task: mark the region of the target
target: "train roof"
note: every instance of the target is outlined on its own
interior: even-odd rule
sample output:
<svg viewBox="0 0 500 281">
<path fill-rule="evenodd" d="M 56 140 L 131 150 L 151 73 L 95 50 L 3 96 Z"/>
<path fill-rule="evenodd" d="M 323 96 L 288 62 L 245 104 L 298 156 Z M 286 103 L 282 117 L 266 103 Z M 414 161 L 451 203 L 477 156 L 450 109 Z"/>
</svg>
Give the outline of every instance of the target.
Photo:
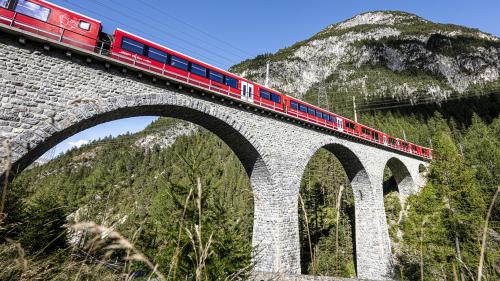
<svg viewBox="0 0 500 281">
<path fill-rule="evenodd" d="M 66 11 L 73 13 L 82 17 L 84 17 L 93 21 L 98 22 L 96 23 L 101 23 L 101 21 L 93 18 L 86 15 L 84 15 L 69 9 L 58 5 L 48 1 L 42 0 L 37 0 L 40 2 L 53 6 Z"/>
</svg>

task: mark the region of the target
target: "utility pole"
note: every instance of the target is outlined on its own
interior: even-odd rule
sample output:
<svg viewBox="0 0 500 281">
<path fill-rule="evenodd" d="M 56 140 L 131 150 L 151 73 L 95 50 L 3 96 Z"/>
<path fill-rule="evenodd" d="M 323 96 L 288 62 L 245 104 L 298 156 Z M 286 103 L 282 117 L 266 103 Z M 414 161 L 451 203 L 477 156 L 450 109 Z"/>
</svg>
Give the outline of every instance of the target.
<svg viewBox="0 0 500 281">
<path fill-rule="evenodd" d="M 355 96 L 351 97 L 353 98 L 353 108 L 354 116 L 354 120 L 357 124 L 358 121 L 357 120 L 357 112 L 356 107 Z"/>
<path fill-rule="evenodd" d="M 268 87 L 269 87 L 269 73 L 270 65 L 270 61 L 267 61 L 266 64 L 266 75 L 265 86 Z"/>
<path fill-rule="evenodd" d="M 329 111 L 330 111 L 327 88 L 326 87 L 324 81 L 323 81 L 319 83 L 318 88 L 317 105 L 324 108 Z"/>
<path fill-rule="evenodd" d="M 403 130 L 403 138 L 406 142 L 407 141 L 406 136 L 405 130 Z"/>
</svg>

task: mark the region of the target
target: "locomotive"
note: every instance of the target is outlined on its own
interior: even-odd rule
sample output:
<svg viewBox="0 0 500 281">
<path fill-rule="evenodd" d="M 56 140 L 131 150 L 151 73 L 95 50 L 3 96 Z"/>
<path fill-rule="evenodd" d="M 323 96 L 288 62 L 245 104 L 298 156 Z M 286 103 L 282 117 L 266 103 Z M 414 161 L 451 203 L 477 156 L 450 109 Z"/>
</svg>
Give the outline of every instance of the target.
<svg viewBox="0 0 500 281">
<path fill-rule="evenodd" d="M 426 159 L 432 159 L 432 150 L 394 137 L 336 114 L 282 93 L 211 65 L 118 28 L 110 35 L 102 32 L 102 25 L 100 21 L 43 0 L 0 0 L 0 25 L 4 25 L 46 38 L 48 42 L 54 41 L 62 43 L 81 51 L 94 52 L 110 57 L 115 60 L 156 73 L 168 79 L 193 86 L 217 95 L 227 96 L 234 99 L 319 127 L 339 133 L 357 140 L 361 140 L 384 146 L 394 150 Z"/>
</svg>

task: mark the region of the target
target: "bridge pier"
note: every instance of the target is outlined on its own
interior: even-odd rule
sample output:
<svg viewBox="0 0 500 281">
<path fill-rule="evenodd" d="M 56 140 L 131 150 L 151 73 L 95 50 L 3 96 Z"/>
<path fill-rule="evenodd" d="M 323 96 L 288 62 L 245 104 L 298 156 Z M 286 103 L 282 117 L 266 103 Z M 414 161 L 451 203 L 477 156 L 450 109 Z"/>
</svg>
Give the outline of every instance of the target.
<svg viewBox="0 0 500 281">
<path fill-rule="evenodd" d="M 257 162 L 255 172 L 250 176 L 254 198 L 254 224 L 253 239 L 255 271 L 260 272 L 266 272 L 300 274 L 300 252 L 298 210 L 298 194 L 302 175 L 297 171 L 295 158 L 289 154 L 287 149 L 274 149 L 273 145 L 283 144 L 279 139 L 272 138 L 272 145 L 264 146 L 266 158 L 271 160 L 266 164 L 268 169 L 264 171 Z"/>
<path fill-rule="evenodd" d="M 355 198 L 356 250 L 357 270 L 359 278 L 382 280 L 391 277 L 393 260 L 391 253 L 391 244 L 385 211 L 383 193 L 383 174 L 384 168 L 380 169 L 380 166 L 369 162 L 371 160 L 361 156 L 368 178 L 370 182 L 358 183 L 351 182 L 353 189 L 359 191 L 354 193 Z M 363 192 L 359 192 L 363 186 L 366 187 Z"/>
</svg>

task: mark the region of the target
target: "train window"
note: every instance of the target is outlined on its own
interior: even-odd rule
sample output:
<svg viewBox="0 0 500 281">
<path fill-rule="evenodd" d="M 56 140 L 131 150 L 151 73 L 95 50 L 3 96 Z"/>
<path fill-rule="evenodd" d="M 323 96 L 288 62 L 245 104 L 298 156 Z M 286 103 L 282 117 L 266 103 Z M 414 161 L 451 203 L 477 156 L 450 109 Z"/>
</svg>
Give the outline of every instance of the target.
<svg viewBox="0 0 500 281">
<path fill-rule="evenodd" d="M 223 75 L 220 73 L 213 70 L 209 69 L 209 79 L 218 83 L 223 83 Z"/>
<path fill-rule="evenodd" d="M 271 93 L 269 91 L 262 89 L 260 89 L 260 97 L 264 99 L 271 100 Z"/>
<path fill-rule="evenodd" d="M 298 108 L 298 103 L 295 101 L 291 100 L 290 106 L 292 107 L 290 108 L 297 110 Z"/>
<path fill-rule="evenodd" d="M 366 135 L 369 135 L 369 130 L 363 127 L 362 128 L 362 133 Z"/>
<path fill-rule="evenodd" d="M 417 151 L 417 147 L 414 145 L 412 145 L 411 148 L 413 151 Z"/>
<path fill-rule="evenodd" d="M 372 132 L 372 138 L 375 140 L 379 140 L 379 133 L 377 132 Z"/>
<path fill-rule="evenodd" d="M 50 9 L 29 1 L 23 0 L 18 0 L 17 4 L 15 8 L 15 12 L 31 17 L 32 17 L 45 22 L 47 21 L 51 10 Z"/>
<path fill-rule="evenodd" d="M 346 121 L 346 127 L 353 130 L 356 128 L 355 124 L 351 122 Z"/>
<path fill-rule="evenodd" d="M 330 116 L 330 121 L 334 123 L 336 123 L 336 117 L 334 116 Z"/>
<path fill-rule="evenodd" d="M 238 80 L 231 77 L 226 76 L 225 79 L 225 84 L 233 88 L 238 89 Z"/>
<path fill-rule="evenodd" d="M 172 55 L 171 58 L 170 65 L 179 69 L 187 71 L 188 69 L 188 61 L 179 57 L 175 56 Z"/>
<path fill-rule="evenodd" d="M 91 24 L 88 22 L 81 20 L 79 24 L 79 28 L 80 28 L 84 30 L 88 30 L 86 31 L 90 30 Z"/>
<path fill-rule="evenodd" d="M 204 77 L 206 77 L 206 68 L 200 65 L 193 63 L 191 65 L 191 73 Z"/>
<path fill-rule="evenodd" d="M 135 40 L 131 39 L 127 37 L 123 37 L 122 39 L 121 48 L 128 51 L 138 54 L 143 55 L 144 53 L 145 45 Z"/>
<path fill-rule="evenodd" d="M 389 138 L 389 143 L 392 145 L 396 145 L 396 140 L 393 138 Z"/>
<path fill-rule="evenodd" d="M 166 64 L 167 62 L 168 54 L 165 52 L 152 47 L 149 47 L 147 57 L 148 57 L 156 61 Z"/>
<path fill-rule="evenodd" d="M 299 110 L 303 112 L 306 112 L 307 114 L 307 107 L 305 105 L 301 104 L 299 104 Z"/>
<path fill-rule="evenodd" d="M 281 102 L 281 98 L 280 95 L 273 93 L 271 93 L 271 100 L 276 103 L 280 103 Z"/>
<path fill-rule="evenodd" d="M 8 4 L 8 0 L 0 0 L 0 7 L 6 8 Z"/>
<path fill-rule="evenodd" d="M 315 115 L 315 109 L 313 108 L 308 107 L 308 113 L 312 115 Z"/>
<path fill-rule="evenodd" d="M 316 111 L 316 117 L 321 118 L 323 118 L 323 116 L 322 112 L 318 111 Z"/>
</svg>

